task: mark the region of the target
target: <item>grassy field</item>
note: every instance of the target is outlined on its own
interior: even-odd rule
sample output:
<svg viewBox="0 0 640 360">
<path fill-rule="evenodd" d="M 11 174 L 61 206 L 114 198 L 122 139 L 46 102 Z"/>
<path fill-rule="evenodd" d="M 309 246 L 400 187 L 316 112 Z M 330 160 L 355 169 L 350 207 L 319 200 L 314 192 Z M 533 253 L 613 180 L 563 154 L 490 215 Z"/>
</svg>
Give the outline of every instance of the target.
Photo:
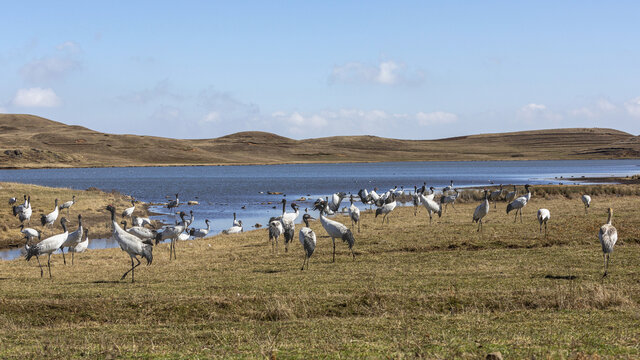
<svg viewBox="0 0 640 360">
<path fill-rule="evenodd" d="M 87 190 L 76 190 L 65 188 L 54 188 L 16 183 L 0 182 L 0 198 L 2 202 L 0 206 L 3 210 L 0 213 L 0 248 L 19 245 L 23 245 L 24 241 L 19 228 L 20 222 L 18 218 L 13 216 L 11 209 L 7 204 L 8 198 L 15 197 L 19 200 L 15 205 L 24 204 L 23 194 L 31 195 L 32 213 L 30 227 L 41 230 L 40 214 L 47 214 L 53 211 L 55 198 L 59 199 L 59 205 L 72 199 L 72 195 L 76 195 L 76 203 L 69 210 L 69 216 L 66 210 L 61 211 L 54 228 L 58 232 L 62 232 L 59 220 L 63 216 L 68 218 L 70 230 L 76 230 L 78 221 L 77 215 L 82 213 L 84 226 L 90 228 L 92 237 L 107 237 L 111 231 L 110 226 L 106 221 L 108 217 L 104 212 L 104 208 L 109 204 L 114 204 L 121 209 L 131 206 L 130 202 L 131 198 L 116 192 L 105 192 L 94 188 Z M 135 215 L 140 216 L 148 213 L 146 204 L 137 202 Z M 53 233 L 48 228 L 45 233 L 45 237 Z"/>
<path fill-rule="evenodd" d="M 356 261 L 352 261 L 346 244 L 338 243 L 336 263 L 331 263 L 331 242 L 317 220 L 310 225 L 320 237 L 308 271 L 300 271 L 303 255 L 297 239 L 289 253 L 271 254 L 266 230 L 178 243 L 177 260 L 170 262 L 167 243 L 155 247 L 153 265 L 137 268 L 136 283 L 118 280 L 129 267 L 129 257 L 119 249 L 92 251 L 79 255 L 75 266 L 64 266 L 60 255 L 53 256 L 53 279 L 41 279 L 35 261 L 0 261 L 0 358 L 56 357 L 195 358 L 226 357 L 253 358 L 479 358 L 498 350 L 507 358 L 639 358 L 640 354 L 640 225 L 638 185 L 617 185 L 613 193 L 604 191 L 595 196 L 587 216 L 577 195 L 581 189 L 554 193 L 551 188 L 538 189 L 524 210 L 524 224 L 515 223 L 502 202 L 488 214 L 483 236 L 470 221 L 476 201 L 458 204 L 430 226 L 423 207 L 415 218 L 411 206 L 393 211 L 390 224 L 382 226 L 370 211 L 364 214 L 361 233 L 356 233 Z M 620 234 L 607 278 L 603 279 L 602 253 L 597 237 L 598 227 L 606 221 L 606 208 L 614 207 L 613 222 Z M 541 206 L 551 210 L 548 239 L 539 234 L 535 213 Z"/>
<path fill-rule="evenodd" d="M 598 159 L 640 158 L 640 137 L 613 129 L 591 128 L 555 129 L 461 136 L 434 140 L 406 140 L 367 136 L 339 136 L 298 140 L 264 132 L 243 132 L 210 139 L 193 139 L 187 140 L 147 136 L 108 134 L 77 126 L 73 126 L 31 115 L 21 114 L 0 114 L 0 168 L 43 168 L 131 166 L 209 165 L 311 163 L 377 162 L 385 161 L 468 160 L 484 161 L 491 160 Z M 409 136 L 413 138 L 430 138 L 429 130 L 425 128 L 422 133 L 413 131 Z"/>
</svg>

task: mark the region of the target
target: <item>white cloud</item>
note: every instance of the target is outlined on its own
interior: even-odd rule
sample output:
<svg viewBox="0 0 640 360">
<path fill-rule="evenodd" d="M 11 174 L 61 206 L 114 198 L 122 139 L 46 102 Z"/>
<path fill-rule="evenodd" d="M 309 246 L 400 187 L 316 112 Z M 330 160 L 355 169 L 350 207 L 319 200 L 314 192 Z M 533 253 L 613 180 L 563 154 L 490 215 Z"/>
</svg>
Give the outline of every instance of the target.
<svg viewBox="0 0 640 360">
<path fill-rule="evenodd" d="M 220 115 L 219 113 L 215 111 L 211 111 L 202 118 L 200 122 L 203 123 L 216 123 L 220 121 Z"/>
<path fill-rule="evenodd" d="M 35 87 L 37 88 L 22 89 L 18 90 L 12 102 L 14 106 L 25 107 L 54 107 L 59 106 L 61 102 L 59 98 L 51 88 L 42 89 L 44 88 Z"/>
<path fill-rule="evenodd" d="M 80 47 L 76 42 L 68 41 L 56 46 L 56 53 L 50 56 L 41 57 L 26 64 L 20 69 L 21 76 L 27 81 L 33 83 L 42 83 L 55 81 L 64 78 L 74 71 L 79 70 L 82 66 L 81 62 L 76 57 L 82 52 Z"/>
<path fill-rule="evenodd" d="M 640 117 L 640 97 L 635 98 L 628 101 L 624 104 L 626 110 L 627 110 L 628 114 L 634 117 Z"/>
<path fill-rule="evenodd" d="M 577 109 L 570 110 L 567 112 L 569 116 L 580 118 L 594 119 L 610 115 L 618 110 L 617 106 L 608 100 L 603 98 L 600 98 L 593 103 L 587 106 L 582 107 Z"/>
<path fill-rule="evenodd" d="M 548 122 L 553 122 L 557 121 L 562 120 L 563 116 L 554 112 L 550 110 L 543 104 L 530 103 L 522 107 L 517 113 L 517 117 L 529 123 Z"/>
<path fill-rule="evenodd" d="M 429 125 L 444 124 L 450 124 L 456 122 L 458 118 L 456 114 L 440 111 L 428 113 L 421 112 L 417 113 L 415 117 L 419 122 L 419 124 L 425 126 Z"/>
<path fill-rule="evenodd" d="M 424 80 L 424 74 L 419 71 L 412 71 L 404 64 L 391 60 L 387 60 L 375 65 L 367 64 L 359 62 L 350 62 L 343 65 L 338 65 L 334 66 L 329 77 L 330 82 L 377 84 L 385 85 L 418 84 Z"/>
</svg>

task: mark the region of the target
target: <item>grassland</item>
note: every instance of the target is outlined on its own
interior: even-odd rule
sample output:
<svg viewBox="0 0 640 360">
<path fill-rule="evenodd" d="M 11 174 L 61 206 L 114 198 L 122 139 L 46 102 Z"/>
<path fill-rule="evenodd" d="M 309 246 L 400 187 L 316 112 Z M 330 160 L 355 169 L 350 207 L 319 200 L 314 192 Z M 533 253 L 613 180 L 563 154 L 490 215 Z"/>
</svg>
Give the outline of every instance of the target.
<svg viewBox="0 0 640 360">
<path fill-rule="evenodd" d="M 59 219 L 63 216 L 68 218 L 70 230 L 75 230 L 78 222 L 77 215 L 82 213 L 84 226 L 90 228 L 92 237 L 106 237 L 111 234 L 111 230 L 106 221 L 108 217 L 104 212 L 104 208 L 109 204 L 115 204 L 121 209 L 131 206 L 130 202 L 131 198 L 114 191 L 108 193 L 94 188 L 86 190 L 75 190 L 67 188 L 55 188 L 16 183 L 0 182 L 0 198 L 2 202 L 0 214 L 0 248 L 25 244 L 19 228 L 19 219 L 13 216 L 10 208 L 5 201 L 14 196 L 18 199 L 17 205 L 23 203 L 23 194 L 31 195 L 32 210 L 31 227 L 41 230 L 40 214 L 47 214 L 54 210 L 54 200 L 57 198 L 61 204 L 72 199 L 75 194 L 77 202 L 69 210 L 69 216 L 66 209 L 60 212 Z M 147 214 L 147 204 L 137 202 L 135 215 L 141 216 Z M 60 223 L 57 221 L 54 228 L 57 232 L 62 232 Z M 48 228 L 45 233 L 45 237 L 53 233 Z"/>
<path fill-rule="evenodd" d="M 395 209 L 389 225 L 382 226 L 370 211 L 363 214 L 362 233 L 356 233 L 356 260 L 352 262 L 345 244 L 337 244 L 337 261 L 331 264 L 331 244 L 318 221 L 310 225 L 320 237 L 308 271 L 300 271 L 303 253 L 297 241 L 289 253 L 271 254 L 265 229 L 178 243 L 177 260 L 170 262 L 166 243 L 155 247 L 153 265 L 138 268 L 135 284 L 118 280 L 129 265 L 129 257 L 118 248 L 87 252 L 77 257 L 75 266 L 64 266 L 59 255 L 53 256 L 53 280 L 40 278 L 36 263 L 20 260 L 0 262 L 0 358 L 82 357 L 107 358 L 199 358 L 222 357 L 255 358 L 479 358 L 492 351 L 500 351 L 507 358 L 640 358 L 640 217 L 638 207 L 640 188 L 636 184 L 587 188 L 595 195 L 587 216 L 579 199 L 580 187 L 538 187 L 524 211 L 524 224 L 514 223 L 512 215 L 506 216 L 504 202 L 488 214 L 484 235 L 478 234 L 470 216 L 477 203 L 470 196 L 431 225 L 423 208 L 415 218 L 411 207 Z M 615 210 L 613 222 L 620 234 L 607 279 L 602 278 L 602 253 L 596 235 L 610 205 Z M 551 210 L 548 239 L 539 234 L 534 212 L 542 206 Z"/>
<path fill-rule="evenodd" d="M 558 129 L 474 135 L 435 140 L 404 140 L 367 136 L 342 136 L 297 140 L 263 132 L 243 132 L 211 139 L 186 140 L 146 136 L 106 134 L 79 126 L 71 126 L 32 115 L 12 114 L 0 114 L 0 168 L 43 168 L 134 166 L 207 165 L 364 162 L 446 160 L 534 160 L 557 159 L 607 159 L 640 158 L 640 137 L 619 130 L 594 128 Z M 413 132 L 410 137 L 431 137 L 425 128 L 424 134 Z"/>
</svg>

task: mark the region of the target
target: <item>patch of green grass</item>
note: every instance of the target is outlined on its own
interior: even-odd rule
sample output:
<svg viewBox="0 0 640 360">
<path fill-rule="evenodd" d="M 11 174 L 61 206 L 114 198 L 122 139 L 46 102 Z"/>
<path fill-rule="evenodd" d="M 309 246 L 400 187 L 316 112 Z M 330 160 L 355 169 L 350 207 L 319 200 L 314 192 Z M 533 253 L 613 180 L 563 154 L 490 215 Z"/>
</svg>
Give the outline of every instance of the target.
<svg viewBox="0 0 640 360">
<path fill-rule="evenodd" d="M 478 234 L 470 218 L 477 203 L 460 203 L 430 225 L 423 207 L 415 218 L 411 207 L 396 209 L 390 216 L 391 224 L 382 226 L 369 211 L 363 214 L 362 233 L 356 233 L 356 261 L 352 261 L 346 244 L 337 243 L 336 263 L 331 263 L 331 242 L 318 222 L 311 222 L 319 241 L 308 271 L 299 271 L 304 256 L 297 239 L 288 253 L 271 254 L 266 230 L 178 243 L 177 260 L 170 262 L 166 243 L 154 248 L 154 264 L 136 269 L 136 283 L 118 280 L 130 264 L 128 256 L 119 249 L 92 251 L 77 256 L 75 266 L 63 266 L 59 255 L 53 256 L 53 280 L 39 278 L 37 263 L 20 260 L 0 262 L 0 358 L 48 357 L 201 358 L 219 357 L 260 358 L 371 358 L 479 358 L 495 350 L 510 358 L 640 358 L 640 284 L 638 280 L 640 221 L 637 211 L 638 196 L 595 195 L 587 216 L 579 199 L 534 197 L 524 210 L 523 224 L 506 214 L 504 202 L 487 215 L 484 234 Z M 609 277 L 602 279 L 602 253 L 597 237 L 598 227 L 606 221 L 606 207 L 615 209 L 613 222 L 621 236 L 612 257 Z M 540 206 L 551 210 L 548 239 L 539 233 L 535 213 Z M 346 217 L 337 217 L 341 222 L 350 223 Z"/>
</svg>

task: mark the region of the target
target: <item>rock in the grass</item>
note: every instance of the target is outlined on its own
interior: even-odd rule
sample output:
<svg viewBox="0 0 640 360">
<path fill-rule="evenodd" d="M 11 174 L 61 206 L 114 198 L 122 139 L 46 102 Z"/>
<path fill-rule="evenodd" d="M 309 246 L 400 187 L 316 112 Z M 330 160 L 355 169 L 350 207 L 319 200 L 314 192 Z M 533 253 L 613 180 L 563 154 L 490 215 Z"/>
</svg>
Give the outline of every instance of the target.
<svg viewBox="0 0 640 360">
<path fill-rule="evenodd" d="M 188 203 L 186 204 L 191 205 L 197 205 L 200 203 L 197 201 L 188 201 Z"/>
<path fill-rule="evenodd" d="M 487 354 L 486 358 L 484 359 L 489 360 L 503 360 L 503 356 L 502 356 L 501 352 L 497 351 L 499 352 L 494 352 Z"/>
</svg>

